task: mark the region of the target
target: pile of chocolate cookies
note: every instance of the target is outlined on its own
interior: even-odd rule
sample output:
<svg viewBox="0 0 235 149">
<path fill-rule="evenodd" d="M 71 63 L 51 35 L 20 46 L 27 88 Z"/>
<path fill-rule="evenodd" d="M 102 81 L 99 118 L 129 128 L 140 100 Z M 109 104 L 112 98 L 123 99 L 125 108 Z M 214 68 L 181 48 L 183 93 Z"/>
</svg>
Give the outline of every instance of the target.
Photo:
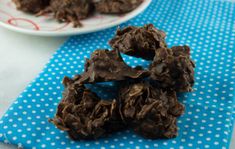
<svg viewBox="0 0 235 149">
<path fill-rule="evenodd" d="M 109 42 L 113 50 L 97 50 L 93 52 L 90 59 L 86 59 L 85 70 L 81 75 L 76 75 L 73 79 L 65 77 L 63 81 L 65 88 L 63 98 L 58 107 L 56 116 L 49 120 L 60 129 L 68 132 L 69 136 L 74 140 L 87 139 L 95 139 L 125 128 L 131 129 L 145 138 L 155 139 L 160 138 L 172 138 L 177 136 L 177 130 L 176 119 L 184 113 L 184 107 L 177 99 L 176 92 L 190 92 L 194 83 L 194 70 L 195 66 L 193 62 L 190 58 L 190 48 L 187 46 L 179 46 L 168 48 L 165 39 L 165 33 L 157 29 L 151 24 L 142 27 L 133 27 L 133 26 L 118 30 L 115 37 Z M 118 87 L 117 92 L 118 94 L 115 99 L 105 100 L 100 98 L 97 94 L 86 87 L 85 84 L 94 84 L 100 82 L 109 82 L 113 80 Z M 127 65 L 122 58 L 120 52 L 132 56 L 152 61 L 149 68 L 145 70 L 140 66 L 133 68 Z"/>
<path fill-rule="evenodd" d="M 35 14 L 38 16 L 49 13 L 52 13 L 55 19 L 56 19 L 60 22 L 71 22 L 74 24 L 74 28 L 75 27 L 83 25 L 79 22 L 79 20 L 84 19 L 94 14 L 95 11 L 100 13 L 111 14 L 121 14 L 129 12 L 133 10 L 140 5 L 143 1 L 144 0 L 12 0 L 15 4 L 17 8 L 18 9 L 22 11 L 30 13 Z"/>
</svg>

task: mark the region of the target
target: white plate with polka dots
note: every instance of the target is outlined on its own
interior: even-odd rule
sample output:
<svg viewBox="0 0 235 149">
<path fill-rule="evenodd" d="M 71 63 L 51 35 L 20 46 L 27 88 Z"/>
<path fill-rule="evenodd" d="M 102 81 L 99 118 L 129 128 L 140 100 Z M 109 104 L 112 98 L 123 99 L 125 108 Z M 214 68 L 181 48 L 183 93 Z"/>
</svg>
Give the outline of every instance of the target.
<svg viewBox="0 0 235 149">
<path fill-rule="evenodd" d="M 93 16 L 89 18 L 82 21 L 83 27 L 78 28 L 74 28 L 72 24 L 70 23 L 59 23 L 55 20 L 47 16 L 36 17 L 33 15 L 27 14 L 20 11 L 16 10 L 14 3 L 10 0 L 1 0 L 0 3 L 0 26 L 4 27 L 10 30 L 23 33 L 32 35 L 45 36 L 63 36 L 83 34 L 102 30 L 118 25 L 127 21 L 133 18 L 139 14 L 147 8 L 151 2 L 151 0 L 144 0 L 142 4 L 137 8 L 131 12 L 128 13 L 123 15 L 108 15 L 96 14 Z"/>
</svg>

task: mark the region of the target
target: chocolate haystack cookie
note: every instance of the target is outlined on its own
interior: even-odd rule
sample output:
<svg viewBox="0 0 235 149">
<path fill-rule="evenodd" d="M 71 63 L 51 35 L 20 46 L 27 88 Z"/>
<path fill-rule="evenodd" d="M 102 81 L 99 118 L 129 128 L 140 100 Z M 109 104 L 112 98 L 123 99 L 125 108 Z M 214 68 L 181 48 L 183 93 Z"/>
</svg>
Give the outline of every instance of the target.
<svg viewBox="0 0 235 149">
<path fill-rule="evenodd" d="M 80 20 L 87 18 L 87 17 L 93 13 L 94 9 L 94 7 L 91 1 L 92 0 L 51 0 L 50 5 L 50 6 L 40 12 L 38 15 L 41 15 L 47 13 L 53 13 L 55 18 L 56 19 L 60 22 L 72 22 L 74 25 L 74 27 L 81 26 Z"/>
<path fill-rule="evenodd" d="M 184 106 L 177 101 L 176 91 L 165 91 L 161 89 L 152 87 L 148 82 L 138 82 L 136 83 L 125 83 L 120 87 L 119 94 L 120 110 L 121 116 L 124 122 L 130 125 L 134 130 L 136 132 L 147 138 L 155 139 L 158 138 L 171 138 L 176 137 L 177 133 L 176 118 L 177 117 L 183 114 L 184 110 Z"/>
<path fill-rule="evenodd" d="M 124 128 L 118 112 L 118 106 L 116 100 L 109 101 L 107 100 L 102 100 L 93 92 L 85 88 L 85 86 L 73 83 L 75 80 L 70 79 L 66 76 L 63 82 L 66 88 L 63 99 L 62 99 L 61 103 L 59 103 L 57 111 L 55 118 L 54 118 L 49 121 L 56 125 L 60 130 L 67 131 L 70 137 L 75 140 L 88 139 L 94 139 L 102 137 L 110 133 L 118 130 Z"/>
<path fill-rule="evenodd" d="M 50 1 L 51 0 L 12 0 L 15 4 L 17 9 L 25 12 L 32 13 L 37 13 L 49 5 Z"/>
<path fill-rule="evenodd" d="M 136 79 L 143 78 L 149 76 L 149 72 L 142 69 L 141 67 L 133 68 L 127 65 L 123 60 L 118 50 L 111 50 L 113 51 L 105 50 L 97 50 L 92 53 L 92 54 L 90 59 L 87 59 L 85 66 L 85 71 L 81 76 L 81 78 L 76 82 L 81 83 L 93 83 L 100 82 L 115 81 L 119 81 L 129 79 Z"/>
<path fill-rule="evenodd" d="M 154 58 L 153 62 L 150 67 L 151 74 L 150 78 L 155 81 L 156 85 L 165 88 L 172 88 L 180 92 L 187 92 L 192 91 L 192 87 L 194 84 L 194 70 L 195 66 L 193 62 L 190 58 L 190 48 L 187 46 L 178 46 L 176 47 L 172 47 L 171 49 L 165 48 L 158 49 L 156 52 L 155 58 Z"/>
<path fill-rule="evenodd" d="M 110 14 L 110 13 L 115 14 L 120 14 L 132 11 L 133 10 L 139 6 L 143 1 L 144 0 L 101 0 L 97 2 L 96 1 L 95 6 L 96 10 L 101 13 L 105 13 Z"/>
<path fill-rule="evenodd" d="M 118 29 L 114 38 L 110 40 L 110 44 L 112 48 L 117 49 L 121 52 L 128 55 L 137 57 L 142 58 L 148 60 L 153 60 L 154 56 L 155 56 L 155 52 L 158 48 L 162 48 L 166 47 L 166 43 L 165 40 L 166 34 L 162 31 L 155 28 L 152 24 L 148 24 L 143 27 L 132 27 L 134 26 L 127 27 L 123 29 Z"/>
</svg>

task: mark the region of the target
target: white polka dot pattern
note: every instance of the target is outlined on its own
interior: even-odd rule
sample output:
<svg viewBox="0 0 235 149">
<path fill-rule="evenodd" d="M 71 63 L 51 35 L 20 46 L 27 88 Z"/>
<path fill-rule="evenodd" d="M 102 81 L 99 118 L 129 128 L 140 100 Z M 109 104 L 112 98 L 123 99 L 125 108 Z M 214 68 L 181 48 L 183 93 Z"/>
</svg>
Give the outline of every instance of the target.
<svg viewBox="0 0 235 149">
<path fill-rule="evenodd" d="M 98 148 L 102 149 L 115 148 L 129 148 L 133 149 L 152 148 L 167 148 L 165 149 L 182 148 L 228 148 L 232 132 L 234 115 L 235 115 L 234 109 L 235 55 L 233 51 L 235 47 L 234 43 L 235 39 L 235 3 L 228 0 L 224 1 L 214 0 L 154 0 L 148 10 L 136 18 L 120 26 L 135 25 L 141 26 L 147 23 L 153 23 L 157 27 L 167 32 L 167 42 L 169 46 L 188 44 L 192 49 L 192 57 L 195 61 L 197 66 L 195 76 L 196 82 L 194 88 L 194 92 L 185 94 L 180 94 L 178 99 L 186 105 L 186 113 L 178 119 L 179 135 L 177 138 L 168 140 L 146 140 L 128 130 L 114 134 L 106 138 L 88 142 L 84 141 L 76 142 L 69 139 L 66 133 L 57 129 L 51 124 L 46 121 L 55 114 L 58 103 L 61 99 L 61 94 L 63 90 L 61 83 L 63 76 L 67 75 L 71 77 L 75 74 L 83 72 L 84 59 L 87 58 L 94 49 L 105 48 L 109 48 L 107 42 L 114 34 L 115 28 L 110 29 L 100 32 L 70 38 L 54 55 L 43 71 L 23 92 L 6 113 L 0 121 L 0 141 L 7 143 L 15 144 L 19 147 L 30 148 L 64 148 L 68 149 L 77 148 Z M 149 62 L 131 57 L 124 56 L 125 61 L 132 66 L 139 65 L 148 66 Z M 94 89 L 105 98 L 108 96 L 100 90 L 94 85 Z M 108 87 L 108 93 L 115 92 Z"/>
</svg>

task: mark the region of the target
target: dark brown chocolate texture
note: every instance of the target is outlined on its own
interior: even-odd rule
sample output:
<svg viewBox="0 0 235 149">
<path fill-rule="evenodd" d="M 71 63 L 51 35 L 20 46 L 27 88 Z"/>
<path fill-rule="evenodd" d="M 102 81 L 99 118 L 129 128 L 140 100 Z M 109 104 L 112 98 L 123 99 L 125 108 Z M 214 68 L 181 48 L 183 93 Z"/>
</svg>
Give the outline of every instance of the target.
<svg viewBox="0 0 235 149">
<path fill-rule="evenodd" d="M 190 48 L 187 46 L 179 46 L 175 47 L 170 48 L 172 49 L 164 48 L 158 49 L 156 52 L 155 58 L 154 58 L 153 62 L 150 67 L 151 74 L 150 78 L 155 81 L 155 84 L 160 87 L 165 88 L 172 88 L 180 92 L 187 92 L 192 91 L 192 87 L 194 84 L 194 70 L 195 66 L 194 62 L 190 59 Z"/>
<path fill-rule="evenodd" d="M 194 71 L 195 65 L 190 57 L 190 48 L 187 46 L 176 46 L 168 49 L 165 42 L 165 33 L 156 29 L 152 24 L 139 28 L 135 27 L 128 27 L 122 30 L 118 30 L 116 37 L 111 40 L 110 45 L 115 49 L 111 50 L 97 50 L 93 52 L 90 58 L 86 61 L 84 73 L 76 76 L 72 79 L 65 77 L 63 81 L 65 89 L 61 103 L 59 104 L 55 118 L 49 120 L 53 123 L 60 129 L 68 132 L 69 136 L 74 140 L 87 139 L 97 139 L 115 131 L 121 130 L 125 127 L 129 127 L 142 136 L 149 139 L 168 138 L 173 138 L 178 135 L 176 122 L 177 118 L 183 114 L 185 109 L 183 105 L 177 100 L 176 92 L 190 92 L 194 83 Z M 118 95 L 115 100 L 102 100 L 97 94 L 86 88 L 84 84 L 89 83 L 107 82 L 109 81 L 116 81 Z M 143 58 L 149 60 L 153 60 L 149 67 L 149 70 L 143 70 L 140 66 L 133 68 L 127 65 L 123 60 L 119 51 L 132 56 Z"/>
<path fill-rule="evenodd" d="M 166 47 L 166 43 L 165 40 L 166 34 L 162 31 L 155 28 L 152 24 L 148 24 L 143 27 L 136 27 L 130 26 L 123 29 L 118 29 L 115 37 L 109 41 L 112 48 L 117 49 L 121 52 L 128 55 L 137 57 L 142 58 L 148 60 L 153 60 L 154 56 L 155 56 L 155 52 L 158 48 L 162 48 Z"/>
<path fill-rule="evenodd" d="M 91 15 L 94 10 L 94 7 L 91 1 L 92 0 L 51 0 L 50 5 L 50 6 L 40 12 L 38 15 L 41 15 L 47 13 L 53 13 L 55 18 L 56 19 L 60 22 L 71 22 L 73 23 L 75 27 L 80 26 L 81 26 L 80 20 L 87 18 L 90 14 Z"/>
<path fill-rule="evenodd" d="M 121 116 L 124 122 L 130 125 L 134 130 L 136 132 L 146 138 L 156 139 L 157 138 L 172 138 L 177 136 L 176 117 L 182 115 L 184 111 L 184 106 L 177 101 L 176 91 L 165 91 L 161 89 L 155 88 L 147 82 L 138 82 L 136 83 L 126 83 L 120 88 L 119 93 L 120 110 Z"/>
<path fill-rule="evenodd" d="M 19 10 L 30 13 L 37 13 L 49 5 L 50 0 L 12 0 L 15 4 L 18 10 Z"/>
<path fill-rule="evenodd" d="M 132 68 L 125 63 L 122 58 L 120 54 L 117 50 L 110 50 L 112 51 L 106 50 L 97 50 L 92 53 L 92 54 L 90 59 L 87 59 L 85 66 L 85 71 L 82 75 L 81 73 L 81 78 L 76 82 L 79 83 L 93 83 L 100 82 L 115 81 L 119 81 L 129 79 L 136 79 L 143 78 L 149 76 L 149 72 L 141 69 L 140 67 L 134 68 Z"/>
<path fill-rule="evenodd" d="M 134 9 L 140 5 L 143 1 L 144 0 L 101 0 L 97 2 L 96 1 L 95 6 L 96 10 L 101 13 L 105 13 L 109 14 L 111 13 L 116 14 L 120 14 L 132 11 Z"/>
<path fill-rule="evenodd" d="M 49 13 L 52 13 L 55 19 L 56 19 L 60 22 L 68 22 L 68 23 L 72 22 L 74 26 L 74 27 L 83 26 L 80 22 L 80 20 L 88 18 L 90 15 L 94 14 L 95 10 L 101 13 L 112 14 L 120 14 L 132 11 L 134 9 L 140 5 L 143 1 L 144 0 L 102 0 L 98 1 L 92 0 L 12 0 L 15 4 L 17 8 L 18 9 L 22 11 L 35 14 L 38 16 Z"/>
<path fill-rule="evenodd" d="M 64 131 L 67 131 L 70 137 L 75 140 L 88 139 L 96 139 L 104 136 L 112 132 L 123 128 L 123 124 L 121 120 L 120 121 L 120 116 L 118 112 L 118 106 L 116 100 L 109 101 L 107 100 L 102 100 L 93 92 L 86 88 L 82 85 L 74 84 L 74 80 L 70 79 L 66 77 L 63 82 L 66 88 L 62 101 L 59 103 L 56 115 L 53 119 L 49 121 L 56 125 L 56 127 Z"/>
</svg>

